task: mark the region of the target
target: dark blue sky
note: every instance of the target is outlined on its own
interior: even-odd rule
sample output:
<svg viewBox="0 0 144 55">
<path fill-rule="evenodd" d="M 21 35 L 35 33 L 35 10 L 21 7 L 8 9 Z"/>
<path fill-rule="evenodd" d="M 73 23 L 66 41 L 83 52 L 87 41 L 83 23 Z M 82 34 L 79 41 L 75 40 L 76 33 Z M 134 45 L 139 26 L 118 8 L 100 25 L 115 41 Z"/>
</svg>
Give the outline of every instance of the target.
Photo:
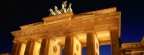
<svg viewBox="0 0 144 55">
<path fill-rule="evenodd" d="M 37 22 L 42 21 L 42 18 L 48 16 L 49 14 L 49 8 L 53 8 L 55 4 L 56 5 L 60 8 L 61 7 L 61 3 L 65 0 L 56 0 L 38 1 L 34 1 L 36 0 L 30 1 L 16 1 L 12 0 L 14 1 L 0 1 L 0 53 L 10 53 L 12 48 L 12 44 L 13 36 L 9 33 L 12 31 L 20 29 L 19 26 L 28 24 Z M 131 1 L 124 1 L 106 0 L 68 0 L 68 4 L 70 2 L 72 2 L 72 7 L 75 14 L 91 11 L 100 9 L 112 7 L 116 6 L 119 9 L 117 10 L 122 12 L 121 22 L 122 20 L 121 35 L 122 41 L 123 43 L 130 42 L 140 42 L 142 38 L 144 35 L 144 5 L 143 1 L 137 1 L 139 0 L 134 1 L 130 0 Z M 99 53 L 102 55 L 111 55 L 111 50 L 110 46 L 101 46 L 100 49 L 101 52 Z M 87 48 L 83 48 L 84 54 L 86 49 Z"/>
</svg>

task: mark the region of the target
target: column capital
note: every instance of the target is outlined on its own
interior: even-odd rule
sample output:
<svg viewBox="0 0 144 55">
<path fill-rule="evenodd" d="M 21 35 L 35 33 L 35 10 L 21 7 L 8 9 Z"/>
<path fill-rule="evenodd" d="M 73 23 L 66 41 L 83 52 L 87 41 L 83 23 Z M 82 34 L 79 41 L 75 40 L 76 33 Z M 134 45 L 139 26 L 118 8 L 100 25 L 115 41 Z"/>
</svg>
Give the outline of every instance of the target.
<svg viewBox="0 0 144 55">
<path fill-rule="evenodd" d="M 36 41 L 36 40 L 31 38 L 27 38 L 26 41 L 26 42 L 29 41 Z"/>
<path fill-rule="evenodd" d="M 42 39 L 52 39 L 47 37 L 46 37 L 42 37 Z"/>
<path fill-rule="evenodd" d="M 17 40 L 15 40 L 11 42 L 15 43 L 19 43 L 21 42 Z"/>
<path fill-rule="evenodd" d="M 75 36 L 75 33 L 71 33 L 69 34 L 64 35 L 67 37 L 74 36 Z"/>
<path fill-rule="evenodd" d="M 32 40 L 32 38 L 26 38 L 26 40 Z"/>
</svg>

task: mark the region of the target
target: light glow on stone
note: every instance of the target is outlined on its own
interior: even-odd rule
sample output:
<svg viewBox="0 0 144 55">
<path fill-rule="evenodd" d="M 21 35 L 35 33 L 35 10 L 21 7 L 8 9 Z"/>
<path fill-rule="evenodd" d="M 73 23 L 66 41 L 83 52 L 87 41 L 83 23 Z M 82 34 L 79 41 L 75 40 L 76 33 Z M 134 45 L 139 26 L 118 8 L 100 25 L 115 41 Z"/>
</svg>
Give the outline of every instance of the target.
<svg viewBox="0 0 144 55">
<path fill-rule="evenodd" d="M 56 45 L 58 42 L 59 41 L 55 41 Z"/>
</svg>

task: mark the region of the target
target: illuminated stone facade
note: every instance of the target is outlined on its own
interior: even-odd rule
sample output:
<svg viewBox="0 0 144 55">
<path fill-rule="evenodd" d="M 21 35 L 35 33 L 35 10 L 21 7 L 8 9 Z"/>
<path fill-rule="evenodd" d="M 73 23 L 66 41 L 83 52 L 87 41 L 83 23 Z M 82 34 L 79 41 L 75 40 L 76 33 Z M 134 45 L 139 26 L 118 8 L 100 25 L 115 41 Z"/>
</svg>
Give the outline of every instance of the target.
<svg viewBox="0 0 144 55">
<path fill-rule="evenodd" d="M 121 49 L 122 49 L 124 54 L 127 55 L 144 55 L 144 36 L 141 42 L 126 43 L 124 43 L 123 42 L 122 47 Z"/>
<path fill-rule="evenodd" d="M 100 10 L 93 11 L 77 14 L 72 13 L 74 12 L 69 12 L 62 14 L 52 16 L 44 17 L 42 22 L 39 22 L 22 26 L 20 26 L 21 30 L 19 30 L 11 32 L 14 37 L 13 43 L 14 43 L 11 55 L 61 55 L 62 49 L 64 49 L 64 55 L 82 55 L 82 47 L 86 47 L 86 55 L 100 55 L 99 50 L 99 46 L 104 45 L 110 44 L 112 48 L 112 55 L 121 55 L 122 51 L 121 50 L 120 43 L 119 38 L 120 40 L 121 21 L 121 13 L 120 11 L 116 11 L 116 7 L 111 7 L 113 8 L 108 8 Z"/>
</svg>

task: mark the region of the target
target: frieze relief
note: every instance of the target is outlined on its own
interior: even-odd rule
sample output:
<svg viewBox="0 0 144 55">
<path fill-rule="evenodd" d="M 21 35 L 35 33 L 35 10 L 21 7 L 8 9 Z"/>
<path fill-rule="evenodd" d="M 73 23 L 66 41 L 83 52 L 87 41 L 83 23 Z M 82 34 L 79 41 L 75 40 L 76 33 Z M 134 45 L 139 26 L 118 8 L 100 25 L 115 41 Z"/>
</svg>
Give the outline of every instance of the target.
<svg viewBox="0 0 144 55">
<path fill-rule="evenodd" d="M 30 37 L 30 36 L 35 35 L 42 35 L 40 34 L 49 35 L 57 35 L 61 34 L 64 35 L 65 33 L 69 33 L 73 31 L 84 31 L 84 30 L 89 28 L 90 29 L 96 27 L 100 29 L 103 28 L 108 28 L 117 27 L 115 28 L 119 29 L 119 21 L 120 23 L 119 18 L 120 12 L 116 12 L 115 14 L 119 14 L 114 16 L 112 15 L 108 15 L 110 14 L 106 15 L 100 17 L 100 16 L 89 17 L 91 18 L 87 17 L 85 20 L 85 18 L 81 19 L 74 19 L 72 20 L 59 23 L 52 24 L 41 26 L 31 29 L 32 28 L 28 29 L 20 30 L 16 32 L 12 32 L 16 38 L 21 37 L 31 38 Z"/>
</svg>

